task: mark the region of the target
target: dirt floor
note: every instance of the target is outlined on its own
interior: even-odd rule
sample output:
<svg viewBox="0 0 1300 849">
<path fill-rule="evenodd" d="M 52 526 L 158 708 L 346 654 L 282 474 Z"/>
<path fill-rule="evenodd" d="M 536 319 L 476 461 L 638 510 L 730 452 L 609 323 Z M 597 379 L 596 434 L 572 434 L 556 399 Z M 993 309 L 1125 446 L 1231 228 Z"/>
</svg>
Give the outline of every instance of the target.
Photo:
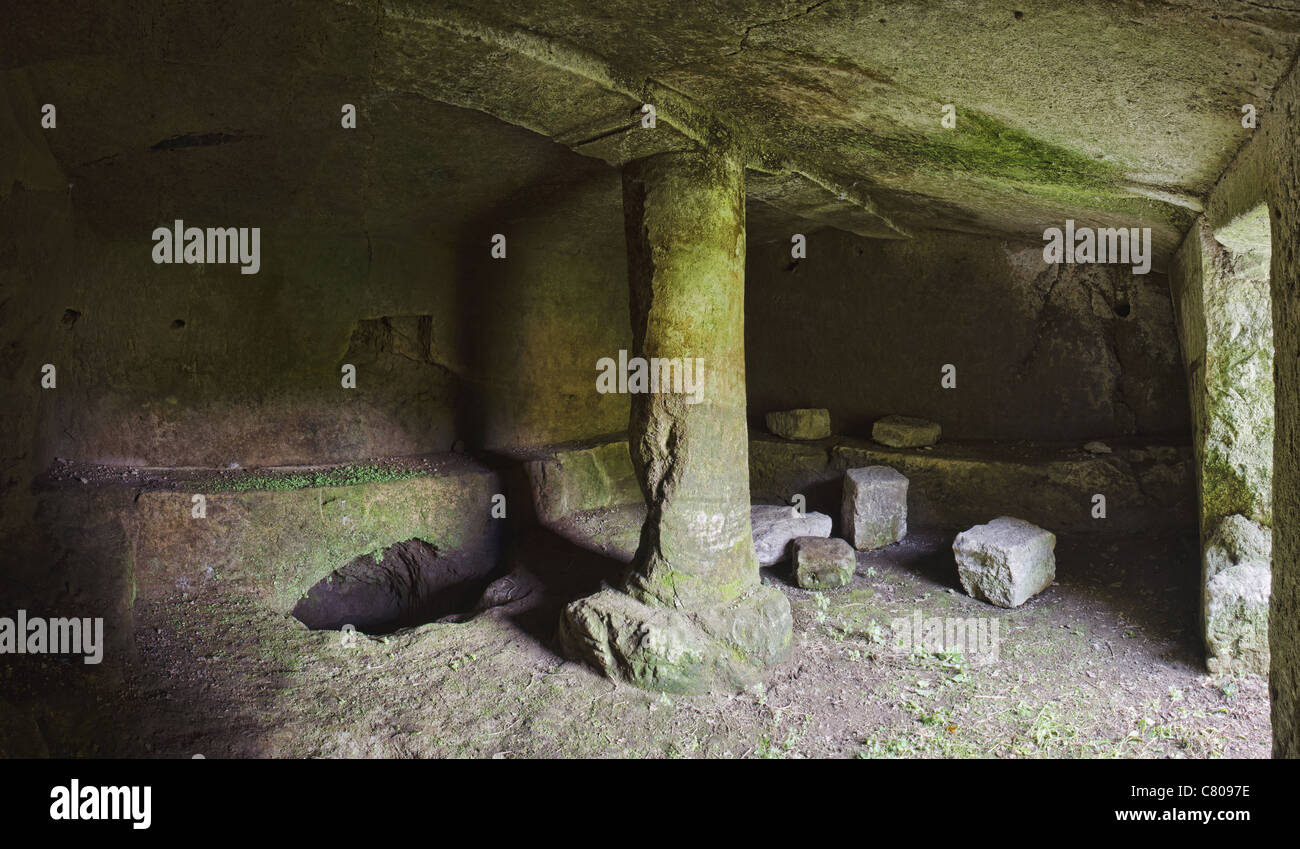
<svg viewBox="0 0 1300 849">
<path fill-rule="evenodd" d="M 138 658 L 124 688 L 91 698 L 82 687 L 52 697 L 49 690 L 21 688 L 9 701 L 22 704 L 50 754 L 186 757 L 757 757 L 1268 757 L 1270 745 L 1267 687 L 1259 678 L 1213 679 L 1204 673 L 1195 625 L 1195 548 L 1186 540 L 1063 538 L 1058 545 L 1058 583 L 1019 609 L 1005 612 L 964 596 L 957 585 L 948 533 L 913 533 L 904 543 L 861 555 L 851 587 L 813 593 L 791 586 L 785 566 L 766 570 L 764 580 L 783 588 L 792 602 L 796 635 L 788 660 L 771 670 L 764 685 L 741 693 L 671 698 L 617 685 L 553 653 L 553 637 L 560 604 L 615 578 L 622 564 L 539 529 L 517 545 L 515 571 L 492 586 L 490 608 L 457 622 L 433 623 L 380 638 L 309 631 L 289 615 L 262 609 L 215 581 L 136 608 Z M 998 624 L 998 659 L 900 648 L 892 623 L 919 613 L 923 617 L 994 617 Z M 609 515 L 607 536 L 626 538 L 626 517 Z M 598 514 L 585 519 L 588 533 L 603 522 Z M 74 698 L 85 717 L 72 721 Z"/>
</svg>

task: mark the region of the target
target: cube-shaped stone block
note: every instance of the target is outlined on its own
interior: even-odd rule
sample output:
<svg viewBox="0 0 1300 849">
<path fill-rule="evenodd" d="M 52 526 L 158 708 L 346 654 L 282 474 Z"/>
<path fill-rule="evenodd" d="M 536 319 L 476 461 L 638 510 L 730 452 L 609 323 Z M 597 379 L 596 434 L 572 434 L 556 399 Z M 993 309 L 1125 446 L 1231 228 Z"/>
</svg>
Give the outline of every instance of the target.
<svg viewBox="0 0 1300 849">
<path fill-rule="evenodd" d="M 876 549 L 902 540 L 907 535 L 907 500 L 908 478 L 889 466 L 871 466 L 847 470 L 845 474 L 842 504 L 843 533 L 848 541 L 858 550 Z"/>
<path fill-rule="evenodd" d="M 952 546 L 962 587 L 970 595 L 1004 608 L 1017 607 L 1052 584 L 1055 576 L 1055 535 L 1026 521 L 1004 515 L 985 524 L 975 526 L 957 535 Z"/>
</svg>

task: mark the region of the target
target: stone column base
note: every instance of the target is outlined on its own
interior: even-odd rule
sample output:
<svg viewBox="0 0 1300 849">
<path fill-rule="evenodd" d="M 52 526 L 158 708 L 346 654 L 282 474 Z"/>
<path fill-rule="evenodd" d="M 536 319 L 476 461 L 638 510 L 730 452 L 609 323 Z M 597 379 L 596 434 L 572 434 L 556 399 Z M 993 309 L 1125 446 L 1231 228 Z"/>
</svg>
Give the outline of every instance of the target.
<svg viewBox="0 0 1300 849">
<path fill-rule="evenodd" d="M 1239 514 L 1222 518 L 1211 534 L 1203 554 L 1202 597 L 1202 614 L 1207 653 L 1207 668 L 1213 674 L 1248 674 L 1268 675 L 1270 662 L 1269 641 L 1269 612 L 1271 585 L 1272 533 L 1269 528 Z"/>
<path fill-rule="evenodd" d="M 560 638 L 567 656 L 587 662 L 607 675 L 648 690 L 677 693 L 691 693 L 717 689 L 740 690 L 760 681 L 763 668 L 783 658 L 791 643 L 792 621 L 788 600 L 777 588 L 758 585 L 736 600 L 698 608 L 686 609 L 644 604 L 626 593 L 611 588 L 568 604 L 560 625 Z"/>
</svg>

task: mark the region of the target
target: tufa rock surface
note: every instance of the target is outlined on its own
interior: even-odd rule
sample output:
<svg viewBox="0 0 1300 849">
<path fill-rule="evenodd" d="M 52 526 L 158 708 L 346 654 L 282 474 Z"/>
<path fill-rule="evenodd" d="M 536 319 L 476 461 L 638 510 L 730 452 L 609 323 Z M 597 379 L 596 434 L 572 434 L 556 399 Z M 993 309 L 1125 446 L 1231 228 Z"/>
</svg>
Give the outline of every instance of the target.
<svg viewBox="0 0 1300 849">
<path fill-rule="evenodd" d="M 677 693 L 697 692 L 714 688 L 743 688 L 759 681 L 764 667 L 781 659 L 788 649 L 793 628 L 788 599 L 775 587 L 757 586 L 735 600 L 694 608 L 680 609 L 645 603 L 624 592 L 608 589 L 569 604 L 561 621 L 560 638 L 567 655 L 587 662 L 605 674 L 648 690 Z"/>
<path fill-rule="evenodd" d="M 704 393 L 696 399 L 669 392 L 632 394 L 629 403 L 629 457 L 647 508 L 638 548 L 623 584 L 569 604 L 559 630 L 567 655 L 588 662 L 607 675 L 658 691 L 691 692 L 752 683 L 764 666 L 778 659 L 790 644 L 792 623 L 788 600 L 778 589 L 761 585 L 751 528 L 745 383 L 744 328 L 744 164 L 723 154 L 686 152 L 661 154 L 634 161 L 622 171 L 634 356 L 672 358 L 687 351 L 709 363 Z"/>
</svg>

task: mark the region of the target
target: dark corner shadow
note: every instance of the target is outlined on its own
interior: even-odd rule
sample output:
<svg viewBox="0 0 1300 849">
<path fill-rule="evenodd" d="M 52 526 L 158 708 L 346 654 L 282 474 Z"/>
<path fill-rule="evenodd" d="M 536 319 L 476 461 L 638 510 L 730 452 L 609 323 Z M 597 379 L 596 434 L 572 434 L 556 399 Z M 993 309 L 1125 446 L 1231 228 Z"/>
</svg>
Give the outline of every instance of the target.
<svg viewBox="0 0 1300 849">
<path fill-rule="evenodd" d="M 1205 671 L 1205 648 L 1200 639 L 1200 562 L 1196 536 L 1164 532 L 1160 534 L 1111 536 L 1073 535 L 1057 536 L 1057 591 L 1069 593 L 1079 599 L 1114 613 L 1117 622 L 1121 620 L 1148 641 L 1163 642 L 1175 646 L 1166 658 Z"/>
<path fill-rule="evenodd" d="M 569 603 L 597 592 L 605 586 L 619 586 L 629 567 L 620 560 L 582 546 L 553 529 L 542 525 L 535 525 L 521 532 L 514 548 L 508 579 L 519 581 L 525 595 L 499 609 L 519 629 L 545 647 L 559 653 L 557 630 L 563 610 Z"/>
</svg>

